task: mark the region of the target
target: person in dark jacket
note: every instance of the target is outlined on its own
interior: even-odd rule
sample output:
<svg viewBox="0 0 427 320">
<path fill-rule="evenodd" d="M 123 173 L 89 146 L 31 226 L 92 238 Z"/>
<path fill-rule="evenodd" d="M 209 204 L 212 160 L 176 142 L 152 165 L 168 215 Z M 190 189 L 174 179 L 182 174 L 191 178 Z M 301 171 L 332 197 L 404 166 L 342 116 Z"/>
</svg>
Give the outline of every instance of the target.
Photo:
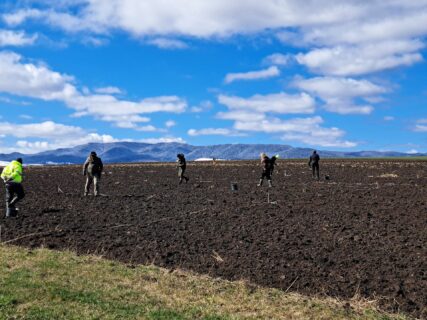
<svg viewBox="0 0 427 320">
<path fill-rule="evenodd" d="M 185 179 L 186 183 L 189 181 L 189 178 L 185 176 L 184 175 L 184 174 L 186 170 L 186 160 L 184 154 L 180 153 L 181 154 L 177 154 L 177 164 L 178 170 L 179 184 L 182 184 L 183 179 Z"/>
<path fill-rule="evenodd" d="M 264 153 L 260 154 L 261 160 L 262 174 L 258 184 L 258 186 L 262 186 L 264 178 L 266 178 L 268 182 L 268 186 L 271 187 L 272 187 L 271 175 L 271 161 L 269 157 Z"/>
<path fill-rule="evenodd" d="M 314 179 L 316 176 L 318 181 L 320 179 L 319 166 L 319 162 L 320 158 L 316 150 L 314 150 L 311 156 L 310 156 L 308 164 L 309 166 L 312 170 L 312 176 Z"/>
<path fill-rule="evenodd" d="M 4 168 L 1 174 L 1 178 L 2 178 L 5 184 L 6 192 L 6 218 L 12 217 L 16 217 L 18 210 L 15 206 L 18 201 L 22 200 L 25 196 L 24 190 L 22 186 L 23 177 L 23 173 L 22 158 L 18 158 L 13 161 Z"/>
<path fill-rule="evenodd" d="M 272 178 L 274 170 L 276 165 L 276 161 L 279 157 L 279 155 L 275 155 L 270 158 L 270 175 Z"/>
<path fill-rule="evenodd" d="M 92 183 L 94 183 L 94 195 L 97 196 L 99 195 L 99 181 L 100 181 L 103 169 L 103 164 L 101 159 L 97 155 L 95 151 L 92 151 L 87 159 L 84 164 L 83 169 L 83 175 L 87 176 L 85 187 L 85 191 L 84 195 L 87 196 L 89 193 L 89 189 Z"/>
</svg>

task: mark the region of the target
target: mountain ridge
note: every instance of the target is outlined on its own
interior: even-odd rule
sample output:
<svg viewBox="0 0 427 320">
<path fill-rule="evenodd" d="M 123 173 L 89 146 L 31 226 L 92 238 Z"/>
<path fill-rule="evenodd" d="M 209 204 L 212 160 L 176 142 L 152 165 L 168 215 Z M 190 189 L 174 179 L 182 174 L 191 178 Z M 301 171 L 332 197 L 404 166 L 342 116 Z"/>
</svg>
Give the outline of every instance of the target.
<svg viewBox="0 0 427 320">
<path fill-rule="evenodd" d="M 293 147 L 289 145 L 269 144 L 222 144 L 203 146 L 195 146 L 187 144 L 177 143 L 161 143 L 153 144 L 134 142 L 115 142 L 113 143 L 91 143 L 68 148 L 62 148 L 54 150 L 45 151 L 34 154 L 23 154 L 15 152 L 8 154 L 0 154 L 0 160 L 5 161 L 10 161 L 19 157 L 24 158 L 24 162 L 28 164 L 79 164 L 83 162 L 91 151 L 96 151 L 103 161 L 107 163 L 140 162 L 167 162 L 176 161 L 176 153 L 185 153 L 187 160 L 195 160 L 201 158 L 213 158 L 229 160 L 244 160 L 257 159 L 260 153 L 264 152 L 270 155 L 279 154 L 282 159 L 297 158 L 308 158 L 313 149 Z M 361 151 L 345 152 L 337 151 L 319 150 L 319 153 L 322 158 L 371 158 L 394 157 L 402 157 L 427 156 L 423 153 L 409 154 L 400 152 L 390 151 L 383 152 L 377 151 Z"/>
</svg>

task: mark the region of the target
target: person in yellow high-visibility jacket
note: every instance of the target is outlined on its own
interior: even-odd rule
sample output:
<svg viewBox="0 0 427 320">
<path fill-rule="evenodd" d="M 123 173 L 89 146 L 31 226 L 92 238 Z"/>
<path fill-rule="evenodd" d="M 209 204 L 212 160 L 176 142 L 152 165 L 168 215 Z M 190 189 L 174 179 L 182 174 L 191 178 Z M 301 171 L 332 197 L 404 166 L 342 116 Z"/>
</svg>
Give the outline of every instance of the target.
<svg viewBox="0 0 427 320">
<path fill-rule="evenodd" d="M 23 186 L 22 188 L 23 174 L 22 158 L 18 158 L 5 167 L 1 173 L 1 177 L 5 183 L 6 191 L 6 217 L 15 217 L 17 214 L 17 208 L 15 207 L 16 203 L 25 197 Z"/>
</svg>

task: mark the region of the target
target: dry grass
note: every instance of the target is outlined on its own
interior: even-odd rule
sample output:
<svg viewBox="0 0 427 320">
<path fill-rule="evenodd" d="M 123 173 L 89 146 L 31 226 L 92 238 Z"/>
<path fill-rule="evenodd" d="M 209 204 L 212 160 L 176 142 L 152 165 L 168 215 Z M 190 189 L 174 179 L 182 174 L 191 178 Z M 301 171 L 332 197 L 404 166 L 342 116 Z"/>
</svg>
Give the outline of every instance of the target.
<svg viewBox="0 0 427 320">
<path fill-rule="evenodd" d="M 128 266 L 93 256 L 77 256 L 71 252 L 59 252 L 42 249 L 31 251 L 20 248 L 0 245 L 0 319 L 198 319 L 380 319 L 408 319 L 403 316 L 383 314 L 377 310 L 374 303 L 356 298 L 352 301 L 342 302 L 332 299 L 311 298 L 274 289 L 261 288 L 244 282 L 231 282 L 193 274 L 179 270 L 173 272 L 152 266 Z"/>
</svg>

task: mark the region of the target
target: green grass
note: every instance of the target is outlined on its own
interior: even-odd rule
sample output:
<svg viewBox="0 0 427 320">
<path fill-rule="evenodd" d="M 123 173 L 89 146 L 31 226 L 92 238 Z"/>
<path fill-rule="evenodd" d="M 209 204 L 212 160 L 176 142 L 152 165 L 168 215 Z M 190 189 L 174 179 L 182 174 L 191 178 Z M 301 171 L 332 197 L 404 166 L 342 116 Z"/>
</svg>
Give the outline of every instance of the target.
<svg viewBox="0 0 427 320">
<path fill-rule="evenodd" d="M 285 293 L 279 290 L 258 287 L 242 282 L 231 282 L 181 271 L 170 271 L 152 266 L 129 267 L 123 264 L 92 256 L 77 256 L 71 252 L 59 252 L 42 249 L 33 251 L 21 248 L 0 245 L 0 319 L 174 319 L 178 320 L 185 319 L 223 320 L 234 319 L 409 319 L 400 315 L 392 315 L 379 312 L 373 304 L 356 299 L 347 302 L 330 299 L 315 299 L 296 294 Z"/>
</svg>

